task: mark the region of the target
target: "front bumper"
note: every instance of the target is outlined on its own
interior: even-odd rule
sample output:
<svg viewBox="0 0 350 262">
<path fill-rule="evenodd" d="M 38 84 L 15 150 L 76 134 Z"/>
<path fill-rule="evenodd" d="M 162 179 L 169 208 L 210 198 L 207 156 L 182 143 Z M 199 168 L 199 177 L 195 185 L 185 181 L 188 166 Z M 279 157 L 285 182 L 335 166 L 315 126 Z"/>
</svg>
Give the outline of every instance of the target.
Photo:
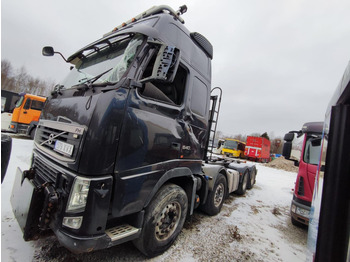
<svg viewBox="0 0 350 262">
<path fill-rule="evenodd" d="M 72 252 L 77 253 L 89 252 L 94 250 L 106 248 L 134 239 L 140 235 L 140 228 L 134 228 L 130 226 L 121 233 L 120 225 L 107 229 L 107 219 L 112 187 L 112 176 L 90 178 L 90 187 L 85 210 L 77 213 L 67 212 L 66 208 L 68 197 L 73 179 L 72 173 L 47 161 L 35 154 L 32 169 L 23 172 L 18 168 L 11 196 L 11 203 L 13 211 L 23 233 L 23 237 L 26 241 L 38 239 L 43 231 L 50 229 L 55 233 L 60 243 Z M 83 220 L 81 227 L 76 229 L 69 228 L 61 223 L 65 217 L 82 216 Z M 112 232 L 117 231 L 119 235 Z"/>
<path fill-rule="evenodd" d="M 310 206 L 305 205 L 300 203 L 295 199 L 292 200 L 291 209 L 291 215 L 293 219 L 305 225 L 307 225 L 309 224 L 309 220 Z"/>
<path fill-rule="evenodd" d="M 10 127 L 10 131 L 16 133 L 21 134 L 28 135 L 28 133 L 30 125 L 28 124 L 23 124 L 15 122 L 11 122 Z"/>
</svg>

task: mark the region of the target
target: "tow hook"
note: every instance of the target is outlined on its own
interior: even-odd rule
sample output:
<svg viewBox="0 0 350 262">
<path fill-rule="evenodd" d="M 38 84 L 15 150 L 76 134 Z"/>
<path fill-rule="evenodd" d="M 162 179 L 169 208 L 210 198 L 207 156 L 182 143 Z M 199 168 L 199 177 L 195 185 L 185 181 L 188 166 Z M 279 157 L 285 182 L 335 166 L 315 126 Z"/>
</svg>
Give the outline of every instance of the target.
<svg viewBox="0 0 350 262">
<path fill-rule="evenodd" d="M 30 180 L 34 179 L 35 175 L 35 169 L 33 168 L 31 168 L 28 170 L 23 171 L 22 175 L 21 184 L 22 185 L 25 178 L 28 178 Z"/>
<path fill-rule="evenodd" d="M 51 220 L 52 215 L 56 209 L 58 201 L 58 196 L 52 185 L 46 183 L 41 186 L 45 188 L 44 189 L 45 198 L 43 208 L 41 214 L 39 218 L 39 228 L 42 230 L 46 230 L 48 227 Z"/>
</svg>

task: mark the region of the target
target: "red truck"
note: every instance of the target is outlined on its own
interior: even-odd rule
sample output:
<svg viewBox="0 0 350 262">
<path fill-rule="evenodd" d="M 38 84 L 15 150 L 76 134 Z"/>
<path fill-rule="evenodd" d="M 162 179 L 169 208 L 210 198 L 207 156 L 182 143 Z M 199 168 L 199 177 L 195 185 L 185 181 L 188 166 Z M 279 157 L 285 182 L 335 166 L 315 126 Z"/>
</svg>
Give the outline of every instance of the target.
<svg viewBox="0 0 350 262">
<path fill-rule="evenodd" d="M 321 149 L 321 145 L 315 142 L 321 139 L 323 128 L 323 122 L 309 122 L 304 124 L 300 131 L 291 131 L 284 136 L 285 143 L 283 150 L 283 155 L 286 159 L 295 161 L 295 165 L 299 167 L 298 175 L 297 175 L 293 197 L 291 205 L 291 220 L 294 225 L 298 226 L 309 225 L 309 216 L 310 210 L 314 187 L 316 173 Z M 292 143 L 295 133 L 298 138 L 304 136 L 300 159 L 294 159 L 291 157 Z"/>
<path fill-rule="evenodd" d="M 261 162 L 265 163 L 270 161 L 270 146 L 271 144 L 269 140 L 263 137 L 259 137 L 249 136 L 248 135 L 245 150 L 245 156 L 250 160 Z"/>
</svg>

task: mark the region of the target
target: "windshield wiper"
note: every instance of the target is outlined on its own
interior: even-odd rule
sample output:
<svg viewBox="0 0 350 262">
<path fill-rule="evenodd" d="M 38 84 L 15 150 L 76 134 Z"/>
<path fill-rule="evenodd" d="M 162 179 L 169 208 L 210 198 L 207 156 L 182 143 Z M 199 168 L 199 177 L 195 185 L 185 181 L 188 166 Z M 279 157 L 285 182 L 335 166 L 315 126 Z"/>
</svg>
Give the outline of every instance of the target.
<svg viewBox="0 0 350 262">
<path fill-rule="evenodd" d="M 58 94 L 62 95 L 62 94 L 61 90 L 65 87 L 63 85 L 57 84 L 54 88 L 54 89 L 51 93 L 52 96 L 57 96 Z"/>
<path fill-rule="evenodd" d="M 87 89 L 95 87 L 106 87 L 104 86 L 115 84 L 115 83 L 107 81 L 105 82 L 94 84 L 94 82 L 98 80 L 101 77 L 113 69 L 114 68 L 111 68 L 107 70 L 94 77 L 91 78 L 80 84 L 79 84 L 72 86 L 72 88 L 83 89 L 87 90 Z"/>
</svg>

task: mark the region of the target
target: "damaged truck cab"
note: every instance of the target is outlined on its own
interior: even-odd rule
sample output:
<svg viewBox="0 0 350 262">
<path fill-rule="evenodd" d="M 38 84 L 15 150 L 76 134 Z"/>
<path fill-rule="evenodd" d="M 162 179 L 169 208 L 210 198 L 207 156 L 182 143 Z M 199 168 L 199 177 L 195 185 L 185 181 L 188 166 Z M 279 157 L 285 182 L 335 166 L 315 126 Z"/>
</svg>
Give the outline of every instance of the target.
<svg viewBox="0 0 350 262">
<path fill-rule="evenodd" d="M 71 70 L 65 79 L 55 87 L 44 108 L 36 131 L 31 169 L 17 175 L 11 200 L 15 215 L 24 232 L 25 241 L 38 238 L 43 230 L 52 229 L 62 245 L 77 253 L 101 249 L 132 240 L 138 249 L 148 256 L 155 256 L 165 251 L 174 241 L 181 230 L 187 215 L 191 215 L 196 207 L 200 207 L 210 215 L 218 214 L 228 193 L 237 190 L 244 175 L 250 176 L 243 181 L 255 183 L 256 170 L 254 166 L 228 169 L 223 164 L 208 165 L 203 162 L 206 158 L 209 135 L 211 86 L 211 60 L 213 56 L 213 48 L 209 41 L 200 34 L 188 32 L 180 15 L 187 10 L 184 5 L 177 12 L 166 6 L 157 6 L 146 11 L 108 33 L 100 39 L 76 52 L 65 61 L 72 64 Z M 50 56 L 56 53 L 52 47 L 45 47 L 42 54 Z M 28 203 L 23 203 L 23 194 Z"/>
</svg>

